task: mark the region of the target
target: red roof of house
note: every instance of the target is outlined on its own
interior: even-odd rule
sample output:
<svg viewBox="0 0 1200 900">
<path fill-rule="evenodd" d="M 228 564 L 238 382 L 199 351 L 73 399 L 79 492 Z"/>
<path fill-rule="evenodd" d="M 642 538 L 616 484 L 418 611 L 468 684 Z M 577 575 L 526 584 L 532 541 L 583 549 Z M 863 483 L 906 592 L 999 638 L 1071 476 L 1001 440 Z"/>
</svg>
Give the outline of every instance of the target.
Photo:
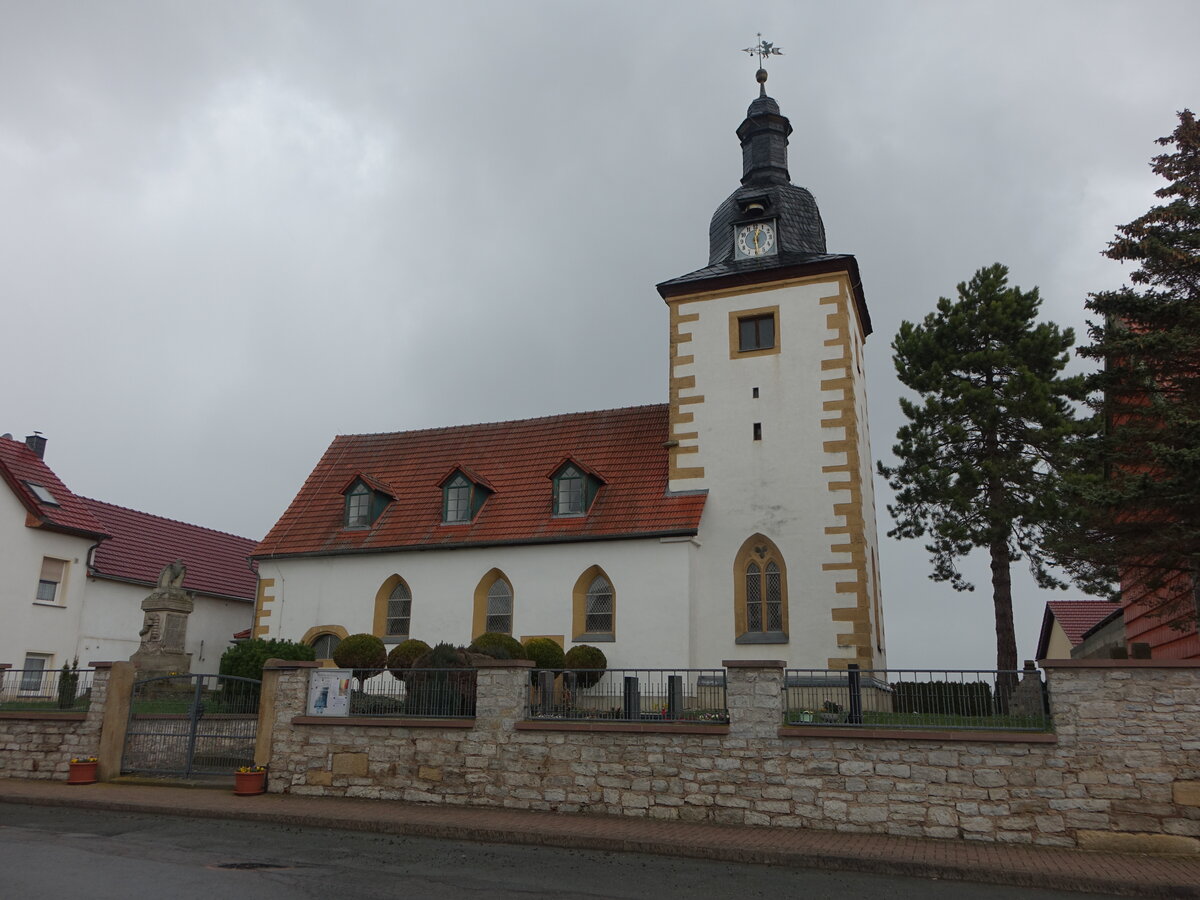
<svg viewBox="0 0 1200 900">
<path fill-rule="evenodd" d="M 1047 602 L 1048 609 L 1063 629 L 1066 636 L 1073 646 L 1080 644 L 1086 633 L 1097 624 L 1112 614 L 1119 606 L 1111 602 L 1102 600 L 1060 600 Z"/>
<path fill-rule="evenodd" d="M 705 500 L 703 493 L 668 494 L 668 406 L 663 404 L 514 421 L 393 433 L 337 436 L 286 511 L 253 553 L 257 557 L 330 554 L 417 548 L 570 541 L 696 533 Z M 588 512 L 585 516 L 553 517 L 551 474 L 568 458 L 604 480 Z M 441 481 L 455 468 L 478 475 L 493 492 L 469 524 L 443 525 Z M 344 528 L 345 500 L 342 491 L 358 474 L 388 485 L 395 496 L 370 528 Z"/>
<path fill-rule="evenodd" d="M 23 442 L 0 436 L 0 475 L 29 513 L 29 523 L 37 522 L 36 526 L 89 537 L 100 538 L 106 534 L 104 526 L 96 519 L 82 499 L 72 493 L 38 455 Z M 44 502 L 29 488 L 29 484 L 40 485 L 54 498 L 55 503 Z"/>
<path fill-rule="evenodd" d="M 252 540 L 86 498 L 79 498 L 111 537 L 101 543 L 93 555 L 93 575 L 152 586 L 156 583 L 162 569 L 176 558 L 182 560 L 187 570 L 183 585 L 185 589 L 203 594 L 253 601 L 256 594 L 256 576 L 249 567 L 248 557 L 256 543 Z"/>
</svg>

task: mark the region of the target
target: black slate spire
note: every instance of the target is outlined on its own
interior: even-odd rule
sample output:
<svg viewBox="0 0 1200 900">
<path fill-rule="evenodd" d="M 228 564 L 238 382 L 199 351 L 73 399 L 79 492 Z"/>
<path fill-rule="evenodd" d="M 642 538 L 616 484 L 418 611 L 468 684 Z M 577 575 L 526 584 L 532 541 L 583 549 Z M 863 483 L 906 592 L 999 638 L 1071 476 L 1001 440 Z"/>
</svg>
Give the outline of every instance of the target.
<svg viewBox="0 0 1200 900">
<path fill-rule="evenodd" d="M 710 266 L 733 261 L 733 224 L 757 218 L 775 219 L 779 238 L 779 258 L 754 261 L 756 266 L 785 263 L 787 257 L 796 254 L 826 254 L 826 245 L 824 228 L 815 200 L 809 191 L 791 184 L 787 156 L 788 138 L 792 131 L 789 120 L 781 113 L 778 103 L 765 93 L 766 71 L 760 68 L 756 74 L 761 93 L 749 106 L 746 117 L 736 132 L 742 147 L 743 171 L 740 187 L 718 207 L 710 224 Z"/>
</svg>

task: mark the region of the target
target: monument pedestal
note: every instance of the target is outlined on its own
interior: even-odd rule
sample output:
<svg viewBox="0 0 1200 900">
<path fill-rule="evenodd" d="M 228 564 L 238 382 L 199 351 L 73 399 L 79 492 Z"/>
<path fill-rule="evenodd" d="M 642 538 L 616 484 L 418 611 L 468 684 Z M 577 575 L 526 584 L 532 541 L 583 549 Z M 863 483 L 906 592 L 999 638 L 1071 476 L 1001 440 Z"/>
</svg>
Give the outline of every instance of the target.
<svg viewBox="0 0 1200 900">
<path fill-rule="evenodd" d="M 191 595 L 172 581 L 182 582 L 182 574 L 176 579 L 168 579 L 166 569 L 160 579 L 160 586 L 141 603 L 144 614 L 144 626 L 140 633 L 141 646 L 130 658 L 141 678 L 190 673 L 191 655 L 185 651 L 187 619 L 195 606 Z"/>
</svg>

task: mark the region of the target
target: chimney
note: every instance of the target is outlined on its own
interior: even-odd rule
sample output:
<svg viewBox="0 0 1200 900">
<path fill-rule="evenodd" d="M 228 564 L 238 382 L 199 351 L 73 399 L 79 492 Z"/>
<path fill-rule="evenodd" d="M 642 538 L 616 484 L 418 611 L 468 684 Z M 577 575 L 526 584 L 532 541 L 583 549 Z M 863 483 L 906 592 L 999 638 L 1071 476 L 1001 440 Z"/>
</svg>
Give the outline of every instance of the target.
<svg viewBox="0 0 1200 900">
<path fill-rule="evenodd" d="M 36 454 L 39 458 L 43 458 L 47 440 L 40 432 L 36 431 L 32 435 L 26 436 L 25 440 L 26 446 Z"/>
</svg>

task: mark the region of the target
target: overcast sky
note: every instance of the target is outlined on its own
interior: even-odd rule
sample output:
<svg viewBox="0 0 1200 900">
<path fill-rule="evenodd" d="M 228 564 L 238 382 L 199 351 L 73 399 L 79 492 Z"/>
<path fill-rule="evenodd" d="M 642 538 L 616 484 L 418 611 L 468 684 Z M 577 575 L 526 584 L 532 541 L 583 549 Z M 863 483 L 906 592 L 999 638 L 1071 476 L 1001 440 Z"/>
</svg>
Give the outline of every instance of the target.
<svg viewBox="0 0 1200 900">
<path fill-rule="evenodd" d="M 902 319 L 919 319 L 979 267 L 1000 260 L 1021 287 L 1041 286 L 1046 317 L 1082 332 L 1086 293 L 1118 286 L 1128 273 L 1099 255 L 1119 225 L 1146 211 L 1159 184 L 1147 164 L 1185 106 L 1200 111 L 1200 4 L 1193 2 L 701 2 L 615 3 L 23 2 L 0 0 L 0 298 L 4 312 L 0 432 L 46 434 L 48 462 L 75 493 L 259 539 L 283 511 L 334 435 L 489 421 L 666 401 L 668 313 L 653 284 L 706 265 L 708 219 L 742 174 L 735 130 L 756 93 L 754 60 L 741 52 L 760 32 L 785 50 L 771 65 L 769 89 L 793 124 L 789 170 L 819 201 L 831 251 L 857 255 L 875 330 L 867 345 L 874 456 L 887 458 L 900 418 L 889 343 Z M 928 580 L 929 561 L 919 542 L 888 540 L 887 487 L 877 482 L 889 662 L 894 666 L 990 667 L 996 655 L 989 586 L 964 595 Z M 1046 595 L 1016 579 L 1018 651 L 1032 656 Z"/>
</svg>

